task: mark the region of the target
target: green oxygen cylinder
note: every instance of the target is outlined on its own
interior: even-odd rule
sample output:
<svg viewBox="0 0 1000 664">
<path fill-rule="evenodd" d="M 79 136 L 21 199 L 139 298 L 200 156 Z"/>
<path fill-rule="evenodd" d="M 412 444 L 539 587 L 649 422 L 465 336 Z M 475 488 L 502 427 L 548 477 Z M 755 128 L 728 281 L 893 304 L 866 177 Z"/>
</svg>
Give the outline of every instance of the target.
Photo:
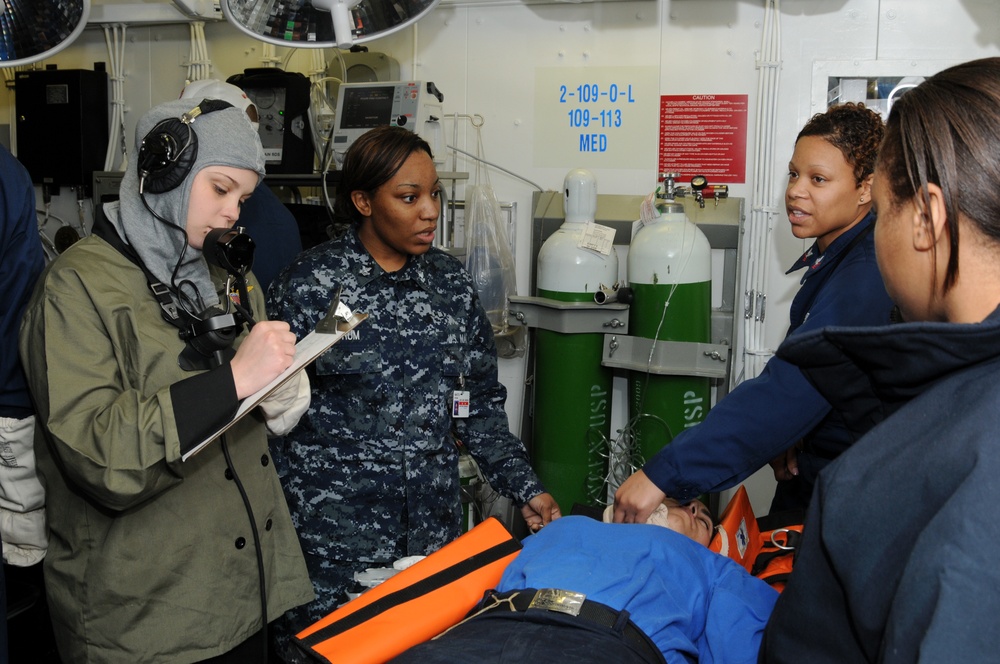
<svg viewBox="0 0 1000 664">
<path fill-rule="evenodd" d="M 661 205 L 657 216 L 638 230 L 631 243 L 627 260 L 627 276 L 634 295 L 629 312 L 629 332 L 631 336 L 664 341 L 696 342 L 709 343 L 711 338 L 711 246 L 704 233 L 686 217 L 682 204 L 670 201 Z M 646 461 L 683 430 L 701 423 L 710 405 L 710 386 L 708 378 L 678 375 L 661 375 L 648 371 L 630 371 L 628 398 L 633 435 L 633 448 Z"/>
<path fill-rule="evenodd" d="M 567 514 L 575 502 L 588 506 L 603 503 L 607 470 L 606 440 L 610 432 L 611 397 L 613 377 L 611 370 L 601 365 L 603 335 L 594 333 L 565 333 L 539 329 L 535 333 L 535 355 L 532 463 L 543 484 Z M 618 283 L 618 257 L 612 246 L 609 256 L 580 246 L 588 222 L 594 222 L 597 202 L 596 180 L 588 170 L 574 169 L 564 180 L 564 223 L 544 243 L 539 252 L 537 267 L 537 296 L 565 302 L 593 302 L 600 287 Z"/>
</svg>

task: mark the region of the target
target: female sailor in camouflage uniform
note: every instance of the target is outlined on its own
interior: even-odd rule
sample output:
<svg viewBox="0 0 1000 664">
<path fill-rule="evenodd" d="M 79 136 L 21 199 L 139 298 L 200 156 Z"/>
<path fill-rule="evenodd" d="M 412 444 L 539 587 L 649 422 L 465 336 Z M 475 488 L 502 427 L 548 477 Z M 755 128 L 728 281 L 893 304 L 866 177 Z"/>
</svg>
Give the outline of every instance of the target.
<svg viewBox="0 0 1000 664">
<path fill-rule="evenodd" d="M 269 291 L 268 304 L 272 318 L 286 320 L 301 339 L 325 315 L 339 286 L 344 304 L 370 317 L 317 361 L 312 373 L 312 404 L 296 429 L 285 438 L 275 455 L 318 599 L 288 616 L 288 629 L 301 630 L 343 602 L 355 571 L 392 562 L 402 556 L 429 554 L 461 533 L 457 437 L 472 453 L 493 488 L 517 502 L 533 531 L 559 515 L 559 509 L 530 467 L 523 444 L 510 433 L 504 406 L 506 391 L 497 379 L 497 361 L 492 329 L 470 277 L 458 260 L 431 246 L 440 209 L 440 186 L 428 144 L 407 129 L 383 127 L 364 134 L 347 153 L 335 204 L 339 215 L 352 221 L 345 235 L 309 250 L 283 272 Z M 454 392 L 469 392 L 468 417 L 452 417 Z"/>
</svg>

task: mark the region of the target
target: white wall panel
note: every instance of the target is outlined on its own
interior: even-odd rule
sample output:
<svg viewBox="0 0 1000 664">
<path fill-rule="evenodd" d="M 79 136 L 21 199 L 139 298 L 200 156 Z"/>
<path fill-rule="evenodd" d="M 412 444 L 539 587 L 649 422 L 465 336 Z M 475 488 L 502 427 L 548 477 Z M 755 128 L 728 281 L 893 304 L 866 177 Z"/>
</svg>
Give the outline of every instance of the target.
<svg viewBox="0 0 1000 664">
<path fill-rule="evenodd" d="M 879 4 L 880 31 L 878 57 L 889 59 L 917 59 L 966 60 L 985 55 L 995 54 L 1000 44 L 1000 4 L 994 0 L 951 0 L 947 2 L 934 2 L 930 0 L 882 0 Z"/>
</svg>

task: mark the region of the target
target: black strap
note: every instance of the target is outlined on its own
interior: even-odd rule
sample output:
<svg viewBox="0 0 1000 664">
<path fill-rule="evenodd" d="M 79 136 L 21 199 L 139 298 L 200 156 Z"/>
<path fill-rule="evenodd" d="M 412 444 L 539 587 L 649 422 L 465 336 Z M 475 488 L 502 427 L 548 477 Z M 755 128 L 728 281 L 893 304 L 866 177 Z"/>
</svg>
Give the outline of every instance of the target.
<svg viewBox="0 0 1000 664">
<path fill-rule="evenodd" d="M 754 561 L 750 572 L 752 576 L 760 576 L 771 562 L 777 559 L 788 556 L 795 556 L 801 543 L 802 533 L 796 530 L 786 530 L 786 540 L 783 548 L 771 542 L 765 542 L 760 553 L 757 556 Z"/>
<path fill-rule="evenodd" d="M 412 584 L 385 596 L 304 638 L 296 640 L 309 647 L 314 646 L 353 628 L 385 611 L 429 593 L 457 580 L 480 568 L 500 560 L 522 548 L 521 543 L 515 538 L 511 538 Z"/>
<path fill-rule="evenodd" d="M 760 576 L 771 562 L 780 558 L 794 556 L 796 550 L 792 549 L 787 550 L 783 549 L 776 549 L 769 551 L 760 553 L 755 559 L 750 572 L 752 576 L 760 577 Z"/>
<path fill-rule="evenodd" d="M 132 247 L 123 241 L 116 230 L 108 220 L 102 215 L 98 215 L 93 224 L 92 230 L 92 234 L 102 239 L 118 251 L 137 266 L 142 268 L 143 266 L 137 254 Z"/>
<path fill-rule="evenodd" d="M 627 610 L 620 611 L 596 601 L 585 599 L 575 617 L 610 630 L 615 628 L 624 613 L 626 622 L 622 635 L 626 643 L 649 663 L 666 664 L 663 654 L 647 634 L 632 621 Z M 502 600 L 485 610 L 514 610 L 522 613 L 528 611 L 535 596 L 538 591 L 530 588 L 497 593 L 490 593 L 484 601 Z M 547 609 L 537 609 L 543 611 Z"/>
<path fill-rule="evenodd" d="M 145 275 L 149 289 L 161 308 L 164 320 L 183 330 L 184 324 L 173 296 L 168 287 L 155 278 L 142 262 L 137 253 L 132 246 L 124 242 L 112 224 L 101 216 L 94 221 L 92 233 L 106 242 L 139 268 Z"/>
</svg>

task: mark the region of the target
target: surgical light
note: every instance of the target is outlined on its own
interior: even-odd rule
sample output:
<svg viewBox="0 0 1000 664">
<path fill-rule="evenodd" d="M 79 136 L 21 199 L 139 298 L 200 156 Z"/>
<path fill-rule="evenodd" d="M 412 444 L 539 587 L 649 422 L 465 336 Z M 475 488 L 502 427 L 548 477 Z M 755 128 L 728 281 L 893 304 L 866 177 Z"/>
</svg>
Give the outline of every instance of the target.
<svg viewBox="0 0 1000 664">
<path fill-rule="evenodd" d="M 90 10 L 90 0 L 0 0 L 0 67 L 14 67 L 33 63 L 57 53 L 74 41 L 86 26 Z"/>
<path fill-rule="evenodd" d="M 281 46 L 313 48 L 337 47 L 345 49 L 356 43 L 362 43 L 393 33 L 413 23 L 431 10 L 440 0 L 412 0 L 405 2 L 390 0 L 221 0 L 223 16 L 238 29 L 256 39 Z"/>
</svg>

